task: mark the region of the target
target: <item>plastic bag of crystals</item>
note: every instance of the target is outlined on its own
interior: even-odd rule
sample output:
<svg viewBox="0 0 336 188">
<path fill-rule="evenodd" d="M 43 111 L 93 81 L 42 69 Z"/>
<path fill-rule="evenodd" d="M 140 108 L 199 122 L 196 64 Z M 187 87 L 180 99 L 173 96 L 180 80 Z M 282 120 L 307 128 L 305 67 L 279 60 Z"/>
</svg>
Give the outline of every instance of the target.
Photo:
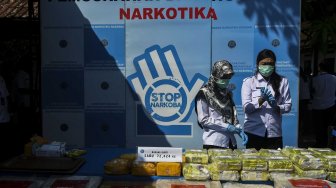
<svg viewBox="0 0 336 188">
<path fill-rule="evenodd" d="M 212 180 L 214 180 L 219 181 L 217 180 L 226 181 L 239 181 L 240 177 L 240 175 L 239 171 L 213 171 L 215 172 L 210 171 L 210 176 Z"/>
<path fill-rule="evenodd" d="M 241 170 L 242 166 L 242 162 L 241 159 L 236 156 L 218 156 L 212 160 L 215 160 L 210 164 L 211 168 L 214 168 L 220 171 L 227 170 L 237 170 L 237 171 Z"/>
<path fill-rule="evenodd" d="M 227 182 L 222 184 L 223 188 L 272 188 L 274 187 L 270 185 L 260 184 L 246 184 L 235 182 Z"/>
<path fill-rule="evenodd" d="M 268 163 L 268 171 L 273 172 L 290 172 L 294 170 L 292 161 L 287 157 L 285 156 L 269 156 L 271 157 L 267 157 Z"/>
<path fill-rule="evenodd" d="M 250 171 L 242 170 L 241 173 L 241 180 L 244 181 L 265 181 L 269 180 L 269 172 L 267 171 Z"/>
<path fill-rule="evenodd" d="M 314 178 L 319 179 L 326 179 L 327 175 L 328 175 L 326 171 L 324 170 L 305 170 L 300 168 L 299 166 L 295 165 L 294 164 L 295 173 L 300 177 Z"/>
<path fill-rule="evenodd" d="M 243 170 L 260 171 L 267 171 L 268 169 L 268 164 L 266 159 L 262 157 L 258 156 L 244 156 L 242 159 L 242 168 Z"/>
<path fill-rule="evenodd" d="M 183 170 L 182 170 L 184 178 L 187 180 L 209 180 L 210 178 L 210 173 L 207 165 L 202 164 L 186 163 L 183 166 Z"/>
<path fill-rule="evenodd" d="M 206 164 L 208 163 L 208 154 L 206 149 L 187 149 L 184 154 L 185 158 L 185 162 L 187 163 L 191 163 Z"/>
</svg>

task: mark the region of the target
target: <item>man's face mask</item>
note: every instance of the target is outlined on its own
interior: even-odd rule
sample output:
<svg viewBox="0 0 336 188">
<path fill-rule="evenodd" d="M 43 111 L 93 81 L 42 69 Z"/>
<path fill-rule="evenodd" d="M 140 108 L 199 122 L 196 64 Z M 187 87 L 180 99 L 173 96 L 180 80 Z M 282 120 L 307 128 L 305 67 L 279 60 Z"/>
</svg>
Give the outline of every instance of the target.
<svg viewBox="0 0 336 188">
<path fill-rule="evenodd" d="M 274 71 L 274 66 L 272 65 L 259 65 L 258 68 L 261 75 L 265 77 L 269 77 Z"/>
<path fill-rule="evenodd" d="M 229 83 L 230 79 L 218 79 L 216 82 L 217 86 L 221 89 L 227 88 L 227 87 Z"/>
</svg>

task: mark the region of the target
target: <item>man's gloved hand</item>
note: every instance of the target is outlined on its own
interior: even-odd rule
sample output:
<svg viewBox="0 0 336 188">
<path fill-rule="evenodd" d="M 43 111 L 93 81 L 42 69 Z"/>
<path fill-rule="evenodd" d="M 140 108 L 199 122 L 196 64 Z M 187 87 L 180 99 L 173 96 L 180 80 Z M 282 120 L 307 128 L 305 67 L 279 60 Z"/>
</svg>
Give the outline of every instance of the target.
<svg viewBox="0 0 336 188">
<path fill-rule="evenodd" d="M 242 139 L 242 144 L 245 145 L 246 145 L 248 141 L 248 137 L 244 132 L 242 129 L 239 134 L 239 135 Z"/>
<path fill-rule="evenodd" d="M 237 133 L 241 132 L 241 129 L 233 125 L 229 124 L 227 128 L 227 132 L 228 130 L 229 132 L 239 134 Z"/>
</svg>

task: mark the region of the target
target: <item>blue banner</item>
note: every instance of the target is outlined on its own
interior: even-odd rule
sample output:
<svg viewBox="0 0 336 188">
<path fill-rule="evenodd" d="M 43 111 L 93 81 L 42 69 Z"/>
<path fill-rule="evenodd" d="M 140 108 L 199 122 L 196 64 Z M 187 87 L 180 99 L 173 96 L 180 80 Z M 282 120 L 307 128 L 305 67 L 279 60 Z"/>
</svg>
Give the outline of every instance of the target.
<svg viewBox="0 0 336 188">
<path fill-rule="evenodd" d="M 127 112 L 127 129 L 131 130 L 127 137 L 128 146 L 155 144 L 156 146 L 165 145 L 179 146 L 184 145 L 187 147 L 198 147 L 202 145 L 201 131 L 197 124 L 197 120 L 194 113 L 194 99 L 196 94 L 202 85 L 207 81 L 207 77 L 209 73 L 210 57 L 211 19 L 192 19 L 197 15 L 189 15 L 194 13 L 196 9 L 201 9 L 205 12 L 204 17 L 210 11 L 211 5 L 210 1 L 198 1 L 191 3 L 186 1 L 168 2 L 163 1 L 159 2 L 127 2 L 125 9 L 134 15 L 138 11 L 142 13 L 143 10 L 154 11 L 151 16 L 155 17 L 155 10 L 162 10 L 162 14 L 159 15 L 158 19 L 144 19 L 145 13 L 126 20 L 126 73 L 128 82 L 132 91 L 136 93 L 138 99 L 135 103 L 126 105 L 132 107 Z M 184 13 L 178 11 L 181 7 L 188 7 Z M 169 19 L 169 17 L 174 17 L 174 19 Z M 157 141 L 152 142 L 153 138 Z"/>
<path fill-rule="evenodd" d="M 194 99 L 196 94 L 203 84 L 207 82 L 213 62 L 224 59 L 232 63 L 236 73 L 231 82 L 235 84 L 234 97 L 238 112 L 240 122 L 245 121 L 241 103 L 241 87 L 243 79 L 254 74 L 257 54 L 261 49 L 268 48 L 274 51 L 277 56 L 276 70 L 279 74 L 288 77 L 293 105 L 291 112 L 283 116 L 283 129 L 284 145 L 297 146 L 298 122 L 298 81 L 300 18 L 300 0 L 280 0 L 244 1 L 233 0 L 223 1 L 204 0 L 156 1 L 53 1 L 41 1 L 42 83 L 43 132 L 51 140 L 65 141 L 75 146 L 113 146 L 124 147 L 147 146 L 169 146 L 189 148 L 202 148 L 202 130 L 197 124 Z M 80 123 L 71 120 L 73 114 Z M 80 130 L 76 136 L 73 129 Z"/>
</svg>

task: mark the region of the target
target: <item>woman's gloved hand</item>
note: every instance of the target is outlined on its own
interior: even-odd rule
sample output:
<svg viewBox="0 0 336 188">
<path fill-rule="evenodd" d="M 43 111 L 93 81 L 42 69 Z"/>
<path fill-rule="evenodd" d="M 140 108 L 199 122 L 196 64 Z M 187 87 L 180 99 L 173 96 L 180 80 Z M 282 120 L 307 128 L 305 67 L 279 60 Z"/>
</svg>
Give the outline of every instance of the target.
<svg viewBox="0 0 336 188">
<path fill-rule="evenodd" d="M 277 108 L 277 106 L 278 108 L 277 103 L 274 96 L 272 95 L 271 90 L 270 92 L 267 88 L 263 87 L 260 91 L 261 91 L 261 96 L 262 100 L 267 101 L 272 108 Z"/>
<path fill-rule="evenodd" d="M 272 96 L 271 91 L 270 92 L 267 88 L 263 87 L 260 89 L 261 94 L 261 98 L 265 101 L 268 101 L 270 96 Z"/>
<path fill-rule="evenodd" d="M 268 99 L 267 101 L 272 108 L 276 108 L 277 107 L 277 103 L 273 95 L 271 93 L 271 95 Z"/>
<path fill-rule="evenodd" d="M 238 127 L 233 125 L 229 124 L 227 128 L 227 132 L 228 131 L 232 133 L 239 134 L 240 131 L 241 133 L 241 128 Z"/>
<path fill-rule="evenodd" d="M 248 141 L 248 137 L 244 132 L 240 125 L 239 124 L 235 126 L 230 124 L 229 124 L 227 128 L 227 132 L 228 131 L 232 133 L 240 135 L 238 136 L 242 138 L 242 144 L 245 145 L 246 145 Z"/>
<path fill-rule="evenodd" d="M 245 145 L 246 145 L 248 141 L 248 137 L 244 132 L 242 129 L 240 133 L 239 134 L 239 135 L 242 139 L 242 144 Z"/>
</svg>

